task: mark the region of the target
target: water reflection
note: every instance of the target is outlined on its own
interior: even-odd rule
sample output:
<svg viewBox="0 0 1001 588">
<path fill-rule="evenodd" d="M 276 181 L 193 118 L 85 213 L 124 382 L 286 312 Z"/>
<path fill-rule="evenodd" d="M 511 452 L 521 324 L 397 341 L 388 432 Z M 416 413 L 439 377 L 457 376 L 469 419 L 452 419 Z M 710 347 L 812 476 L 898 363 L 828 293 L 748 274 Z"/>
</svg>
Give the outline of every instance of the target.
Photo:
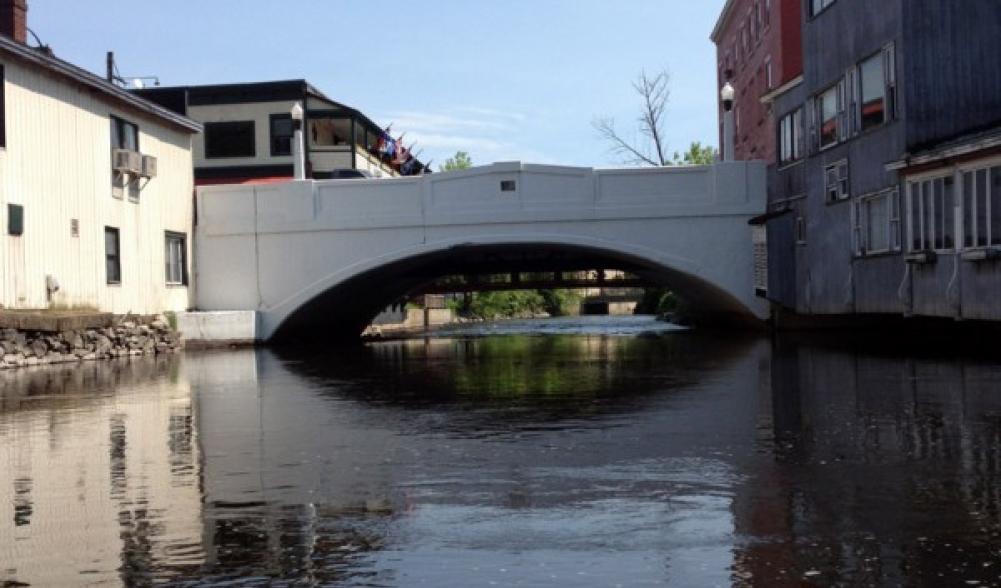
<svg viewBox="0 0 1001 588">
<path fill-rule="evenodd" d="M 999 466 L 1001 454 L 1001 361 L 993 358 L 945 358 L 909 353 L 888 354 L 850 342 L 746 340 L 676 333 L 653 336 L 564 335 L 451 338 L 395 342 L 314 355 L 246 351 L 198 354 L 164 360 L 0 373 L 0 554 L 0 582 L 61 586 L 79 584 L 262 585 L 590 585 L 761 586 L 997 583 L 1001 576 Z"/>
</svg>

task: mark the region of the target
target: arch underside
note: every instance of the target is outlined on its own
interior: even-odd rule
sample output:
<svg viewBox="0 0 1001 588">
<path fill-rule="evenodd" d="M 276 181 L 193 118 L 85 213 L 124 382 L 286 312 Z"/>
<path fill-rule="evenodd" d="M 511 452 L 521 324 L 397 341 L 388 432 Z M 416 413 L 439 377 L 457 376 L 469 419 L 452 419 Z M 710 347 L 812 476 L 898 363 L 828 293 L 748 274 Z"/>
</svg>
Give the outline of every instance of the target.
<svg viewBox="0 0 1001 588">
<path fill-rule="evenodd" d="M 442 250 L 424 253 L 389 262 L 340 281 L 310 299 L 289 314 L 276 329 L 270 341 L 280 343 L 292 343 L 300 341 L 356 339 L 382 310 L 402 297 L 442 277 L 451 275 L 494 274 L 520 272 L 564 272 L 599 269 L 620 270 L 634 274 L 647 281 L 670 288 L 689 303 L 696 319 L 702 323 L 726 323 L 750 326 L 758 322 L 752 312 L 731 294 L 697 276 L 629 254 L 601 248 L 560 244 L 521 244 L 458 245 Z"/>
</svg>

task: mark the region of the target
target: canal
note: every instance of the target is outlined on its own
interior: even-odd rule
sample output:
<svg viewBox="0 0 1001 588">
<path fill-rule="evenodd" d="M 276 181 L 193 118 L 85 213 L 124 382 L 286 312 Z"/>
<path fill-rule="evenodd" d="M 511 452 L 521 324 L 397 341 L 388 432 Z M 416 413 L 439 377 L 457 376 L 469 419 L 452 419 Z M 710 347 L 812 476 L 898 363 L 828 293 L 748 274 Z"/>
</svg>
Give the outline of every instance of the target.
<svg viewBox="0 0 1001 588">
<path fill-rule="evenodd" d="M 0 580 L 2 586 L 140 585 L 533 586 L 610 586 L 999 585 L 1001 563 L 1001 356 L 935 355 L 919 346 L 868 340 L 774 339 L 681 331 L 646 318 L 539 320 L 465 327 L 426 338 L 368 344 L 354 349 L 310 353 L 257 350 L 193 353 L 164 359 L 2 372 L 0 376 Z"/>
</svg>

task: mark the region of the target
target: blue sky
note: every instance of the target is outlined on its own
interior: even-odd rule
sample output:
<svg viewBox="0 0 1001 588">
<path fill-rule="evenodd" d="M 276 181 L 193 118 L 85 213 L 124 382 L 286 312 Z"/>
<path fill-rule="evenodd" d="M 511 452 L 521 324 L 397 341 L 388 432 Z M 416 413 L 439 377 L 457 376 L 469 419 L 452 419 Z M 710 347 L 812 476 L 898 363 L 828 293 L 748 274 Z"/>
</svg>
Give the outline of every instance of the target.
<svg viewBox="0 0 1001 588">
<path fill-rule="evenodd" d="M 428 0 L 413 3 L 346 0 L 29 0 L 29 27 L 62 58 L 101 74 L 106 50 L 115 50 L 122 75 L 158 75 L 164 85 L 238 82 L 306 78 L 334 99 L 359 108 L 380 124 L 394 123 L 394 133 L 405 131 L 407 143 L 415 140 L 424 160 L 433 159 L 435 167 L 456 150 L 467 150 L 477 164 L 507 160 L 607 167 L 620 162 L 591 128 L 595 116 L 612 116 L 626 136 L 635 134 L 638 100 L 630 85 L 640 71 L 666 69 L 671 73 L 671 98 L 667 114 L 669 148 L 682 151 L 693 140 L 716 145 L 714 47 L 708 38 L 724 0 Z"/>
</svg>

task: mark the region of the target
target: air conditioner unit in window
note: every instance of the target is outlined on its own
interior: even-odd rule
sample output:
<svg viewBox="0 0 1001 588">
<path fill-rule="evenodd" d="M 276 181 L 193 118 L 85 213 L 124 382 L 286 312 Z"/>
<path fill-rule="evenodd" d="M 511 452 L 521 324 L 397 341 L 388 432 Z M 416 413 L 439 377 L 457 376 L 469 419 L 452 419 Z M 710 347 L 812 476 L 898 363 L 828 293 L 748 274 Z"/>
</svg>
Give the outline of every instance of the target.
<svg viewBox="0 0 1001 588">
<path fill-rule="evenodd" d="M 155 156 L 143 155 L 141 165 L 141 175 L 146 178 L 150 179 L 157 176 L 157 159 Z"/>
<path fill-rule="evenodd" d="M 113 153 L 113 169 L 118 172 L 123 173 L 140 174 L 142 163 L 142 156 L 137 152 L 128 150 L 116 149 Z"/>
</svg>

